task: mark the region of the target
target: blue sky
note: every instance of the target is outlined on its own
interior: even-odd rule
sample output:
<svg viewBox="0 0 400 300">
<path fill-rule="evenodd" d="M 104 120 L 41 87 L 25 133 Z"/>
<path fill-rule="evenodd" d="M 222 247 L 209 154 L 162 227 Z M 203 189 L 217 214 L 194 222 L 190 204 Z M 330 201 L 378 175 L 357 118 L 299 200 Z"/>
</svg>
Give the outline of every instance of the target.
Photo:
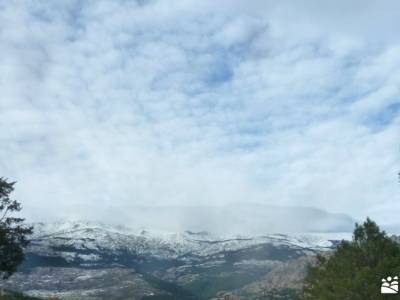
<svg viewBox="0 0 400 300">
<path fill-rule="evenodd" d="M 223 205 L 241 202 L 252 202 L 293 206 L 311 206 L 334 212 L 346 213 L 358 219 L 368 215 L 383 223 L 394 223 L 400 212 L 397 173 L 399 169 L 400 41 L 398 35 L 400 5 L 395 1 L 339 1 L 329 4 L 318 1 L 219 1 L 170 0 L 156 1 L 100 1 L 0 1 L 0 165 L 1 175 L 18 181 L 16 196 L 24 205 L 26 214 L 35 220 L 62 215 L 66 212 L 83 218 L 93 213 L 93 208 L 107 216 L 108 207 L 123 209 L 137 205 Z"/>
</svg>

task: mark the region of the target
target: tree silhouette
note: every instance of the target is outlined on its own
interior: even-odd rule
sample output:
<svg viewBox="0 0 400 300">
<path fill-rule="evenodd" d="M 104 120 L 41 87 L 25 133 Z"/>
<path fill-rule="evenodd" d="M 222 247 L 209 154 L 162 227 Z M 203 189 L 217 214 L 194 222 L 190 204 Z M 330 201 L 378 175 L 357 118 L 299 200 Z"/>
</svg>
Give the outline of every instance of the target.
<svg viewBox="0 0 400 300">
<path fill-rule="evenodd" d="M 0 176 L 0 275 L 3 279 L 7 279 L 9 277 L 16 271 L 19 264 L 23 261 L 24 257 L 23 248 L 29 244 L 28 237 L 32 232 L 33 228 L 25 225 L 24 223 L 25 219 L 17 217 L 15 217 L 15 213 L 21 211 L 21 204 L 15 200 L 10 199 L 9 195 L 13 192 L 15 182 L 9 182 Z"/>
</svg>

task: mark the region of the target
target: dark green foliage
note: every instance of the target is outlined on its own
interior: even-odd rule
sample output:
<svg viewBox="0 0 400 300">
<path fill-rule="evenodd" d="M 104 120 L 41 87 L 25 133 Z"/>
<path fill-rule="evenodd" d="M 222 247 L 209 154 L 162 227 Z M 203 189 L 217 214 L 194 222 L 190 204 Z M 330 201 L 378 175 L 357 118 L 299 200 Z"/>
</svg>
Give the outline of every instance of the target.
<svg viewBox="0 0 400 300">
<path fill-rule="evenodd" d="M 353 234 L 352 242 L 342 241 L 335 252 L 331 257 L 323 256 L 319 256 L 317 266 L 311 268 L 308 276 L 305 282 L 305 286 L 302 297 L 299 299 L 306 300 L 372 300 L 387 299 L 388 295 L 380 295 L 381 279 L 390 276 L 400 276 L 400 250 L 399 245 L 390 239 L 376 224 L 368 218 L 361 226 L 357 224 Z"/>
<path fill-rule="evenodd" d="M 23 261 L 24 257 L 23 248 L 28 245 L 28 241 L 27 237 L 32 233 L 32 228 L 23 224 L 24 220 L 25 219 L 14 217 L 13 213 L 21 211 L 21 204 L 15 200 L 11 200 L 9 197 L 10 193 L 14 190 L 14 182 L 8 182 L 5 178 L 0 178 L 0 276 L 5 279 L 12 275 L 16 270 L 18 265 Z"/>
</svg>

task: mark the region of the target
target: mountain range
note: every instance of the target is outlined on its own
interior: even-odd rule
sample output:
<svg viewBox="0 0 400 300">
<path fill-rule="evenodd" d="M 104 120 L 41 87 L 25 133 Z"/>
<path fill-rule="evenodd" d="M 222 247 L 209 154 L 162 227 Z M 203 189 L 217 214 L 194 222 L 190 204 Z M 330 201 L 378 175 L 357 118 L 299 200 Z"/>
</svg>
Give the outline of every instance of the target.
<svg viewBox="0 0 400 300">
<path fill-rule="evenodd" d="M 350 233 L 321 232 L 317 233 L 267 234 L 225 234 L 188 230 L 183 231 L 153 230 L 88 222 L 70 222 L 34 223 L 35 230 L 30 245 L 26 251 L 26 260 L 9 280 L 1 282 L 2 288 L 41 298 L 55 297 L 66 300 L 81 299 L 95 300 L 106 299 L 226 299 L 257 299 L 268 294 L 269 299 L 293 299 L 300 290 L 308 265 L 313 263 L 316 253 L 331 251 L 340 240 L 352 238 Z"/>
</svg>

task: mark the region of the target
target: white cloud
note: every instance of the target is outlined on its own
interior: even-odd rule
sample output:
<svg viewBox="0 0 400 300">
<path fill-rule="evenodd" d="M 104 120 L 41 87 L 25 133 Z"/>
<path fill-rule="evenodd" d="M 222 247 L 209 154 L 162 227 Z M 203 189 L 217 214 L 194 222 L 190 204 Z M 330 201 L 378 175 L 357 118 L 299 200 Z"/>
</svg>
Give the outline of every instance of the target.
<svg viewBox="0 0 400 300">
<path fill-rule="evenodd" d="M 59 2 L 10 2 L 0 7 L 0 129 L 0 174 L 19 181 L 16 194 L 32 218 L 43 218 L 56 213 L 52 210 L 73 206 L 80 215 L 84 207 L 106 210 L 110 206 L 177 204 L 228 204 L 240 201 L 312 206 L 336 212 L 344 212 L 359 218 L 369 215 L 384 223 L 400 206 L 392 203 L 398 194 L 396 174 L 398 168 L 399 106 L 399 42 L 394 34 L 397 22 L 393 12 L 398 3 L 391 2 L 381 7 L 373 1 L 336 2 L 331 8 L 316 2 L 286 2 L 256 1 L 250 5 L 242 1 L 203 2 L 170 0 L 139 3 L 133 1 Z"/>
</svg>

